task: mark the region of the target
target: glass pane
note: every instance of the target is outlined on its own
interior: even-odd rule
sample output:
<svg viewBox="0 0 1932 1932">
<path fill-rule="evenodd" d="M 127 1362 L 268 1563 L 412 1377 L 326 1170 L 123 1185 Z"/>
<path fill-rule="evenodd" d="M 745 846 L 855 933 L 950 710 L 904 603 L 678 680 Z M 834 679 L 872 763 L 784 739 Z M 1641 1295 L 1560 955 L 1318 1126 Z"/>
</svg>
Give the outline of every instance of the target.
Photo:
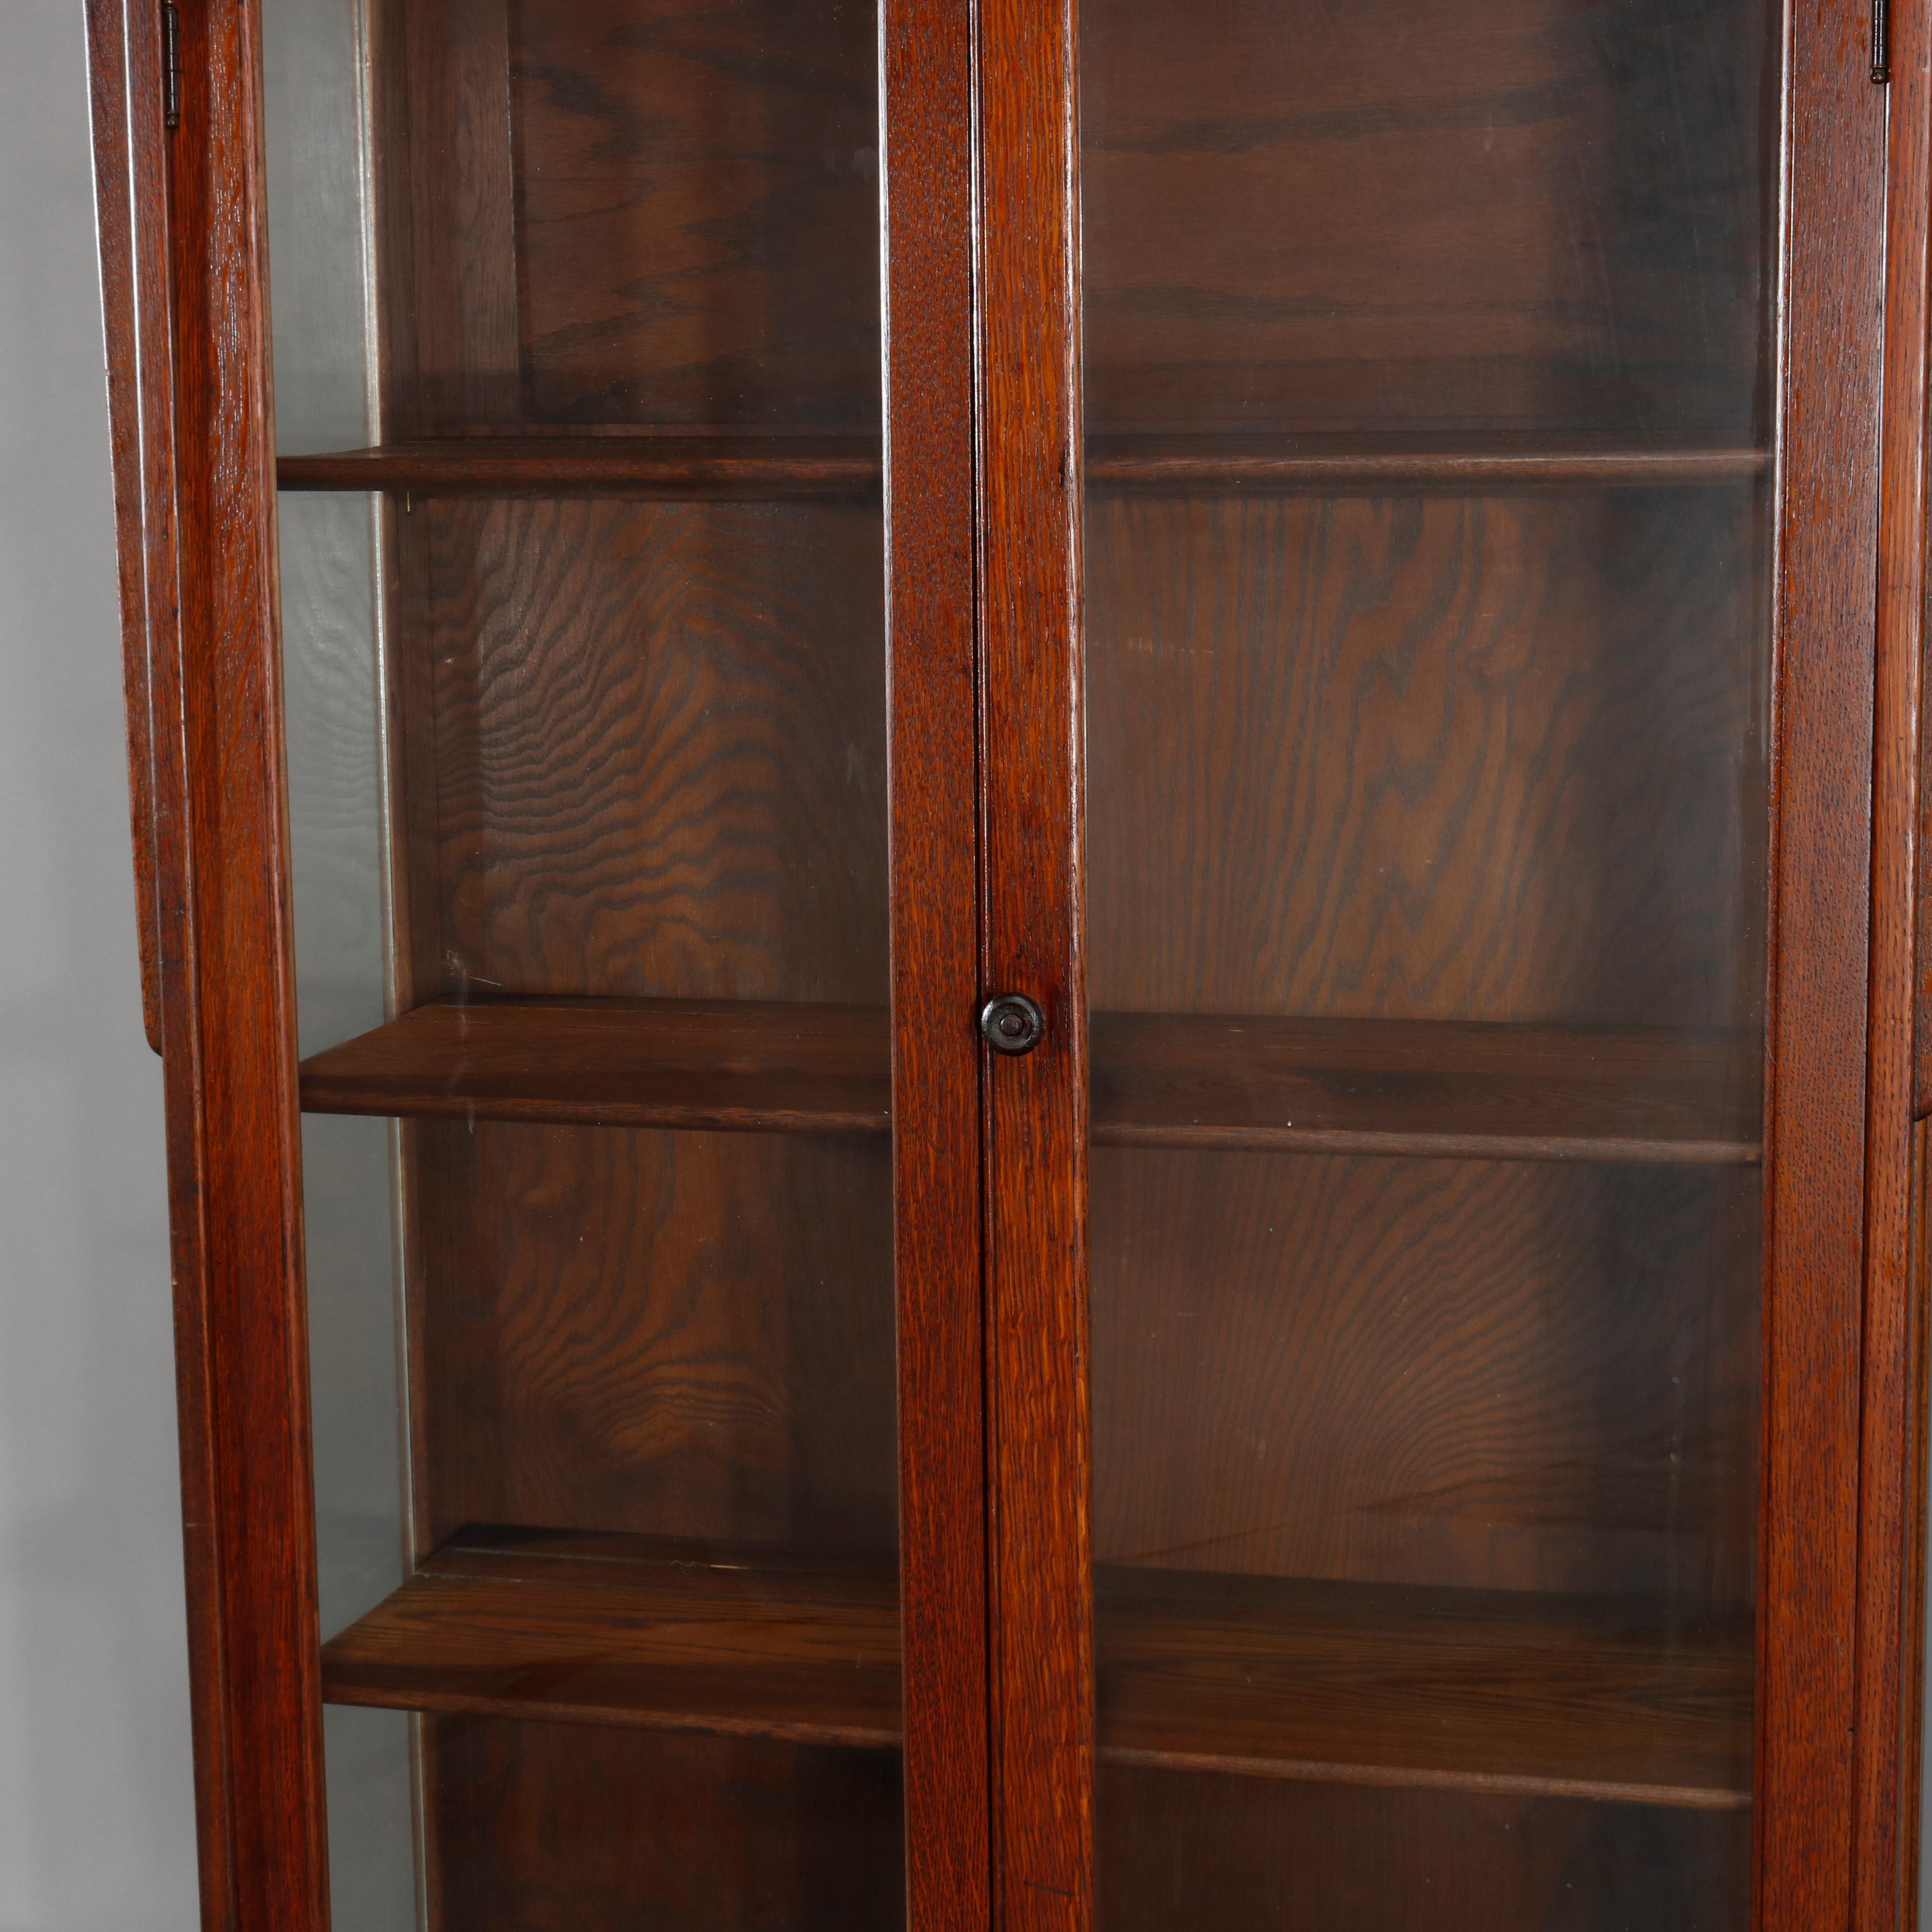
<svg viewBox="0 0 1932 1932">
<path fill-rule="evenodd" d="M 888 1928 L 902 1919 L 890 1140 L 875 16 L 841 0 L 673 6 L 646 0 L 264 0 L 286 708 L 304 1094 L 305 1200 L 334 1923 L 342 1929 Z"/>
<path fill-rule="evenodd" d="M 1475 10 L 1444 0 L 1084 0 L 1082 12 L 1087 496 L 1088 884 L 1094 1092 L 1091 1233 L 1100 1915 L 1110 1932 L 1173 1926 L 1486 1932 L 1744 1928 L 1748 1924 L 1768 568 L 1769 334 L 1778 10 L 1766 0 L 1510 0 Z"/>
</svg>

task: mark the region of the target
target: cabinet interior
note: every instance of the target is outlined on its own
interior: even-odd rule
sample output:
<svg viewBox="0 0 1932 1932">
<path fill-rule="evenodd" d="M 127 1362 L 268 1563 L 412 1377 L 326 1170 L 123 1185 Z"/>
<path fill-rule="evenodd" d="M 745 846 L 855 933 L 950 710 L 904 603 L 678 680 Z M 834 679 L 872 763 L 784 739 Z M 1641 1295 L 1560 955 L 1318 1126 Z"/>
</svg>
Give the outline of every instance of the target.
<svg viewBox="0 0 1932 1932">
<path fill-rule="evenodd" d="M 1718 1923 L 1746 1894 L 1754 1597 L 1768 408 L 1763 290 L 1770 44 L 1748 0 L 1090 0 L 1084 8 L 1089 964 L 1094 1010 L 1094 1542 L 1098 1581 L 1102 1911 L 1109 1927 L 1624 1924 L 1677 1873 L 1672 1923 Z M 332 1699 L 423 1712 L 422 1808 L 431 1922 L 453 1932 L 568 1891 L 570 1924 L 692 1928 L 896 1922 L 900 1851 L 876 90 L 872 10 L 750 0 L 694 10 L 665 0 L 370 0 L 370 103 L 382 439 L 364 449 L 288 449 L 285 490 L 382 491 L 390 932 L 397 1017 L 310 1057 L 304 1105 L 402 1120 L 412 1535 L 417 1574 L 326 1647 Z"/>
</svg>

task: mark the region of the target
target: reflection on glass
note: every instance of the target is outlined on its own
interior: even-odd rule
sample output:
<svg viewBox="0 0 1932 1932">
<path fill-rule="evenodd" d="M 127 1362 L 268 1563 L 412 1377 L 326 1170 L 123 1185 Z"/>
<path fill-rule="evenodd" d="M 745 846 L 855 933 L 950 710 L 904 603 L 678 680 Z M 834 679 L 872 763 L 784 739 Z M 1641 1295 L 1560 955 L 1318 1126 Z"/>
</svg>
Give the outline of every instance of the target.
<svg viewBox="0 0 1932 1932">
<path fill-rule="evenodd" d="M 1748 1916 L 1762 898 L 1774 10 L 1756 0 L 1511 1 L 1488 9 L 1305 0 L 1095 0 L 1082 8 L 1089 957 L 1094 1084 L 1091 1275 L 1101 1918 L 1108 1928 L 1742 1928 Z"/>
<path fill-rule="evenodd" d="M 890 1148 L 864 1084 L 883 1064 L 887 977 L 882 530 L 877 496 L 811 494 L 801 456 L 876 463 L 879 381 L 874 15 L 840 2 L 674 8 L 648 0 L 266 0 L 266 83 L 279 450 L 283 639 L 304 1100 L 308 1287 L 334 1922 L 354 1928 L 892 1927 L 902 1918 Z M 832 1089 L 821 1132 L 795 1126 L 814 1066 Z M 716 461 L 737 465 L 729 490 L 691 482 Z"/>
</svg>

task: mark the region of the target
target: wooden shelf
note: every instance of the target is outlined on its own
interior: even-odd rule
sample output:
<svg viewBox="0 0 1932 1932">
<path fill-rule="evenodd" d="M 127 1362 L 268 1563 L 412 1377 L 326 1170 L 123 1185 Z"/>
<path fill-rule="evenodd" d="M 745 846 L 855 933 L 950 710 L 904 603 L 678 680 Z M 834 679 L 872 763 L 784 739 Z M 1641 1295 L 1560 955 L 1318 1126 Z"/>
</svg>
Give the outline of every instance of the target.
<svg viewBox="0 0 1932 1932">
<path fill-rule="evenodd" d="M 1749 482 L 1767 472 L 1767 452 L 1750 446 L 1717 446 L 1587 436 L 1559 440 L 1480 434 L 1425 438 L 1314 434 L 1286 437 L 1124 436 L 1100 434 L 1088 440 L 1086 473 L 1090 493 L 1371 495 L 1427 491 L 1474 494 L 1734 484 Z"/>
<path fill-rule="evenodd" d="M 1096 1144 L 1190 1147 L 1435 1156 L 1679 1164 L 1748 1164 L 1759 1159 L 1757 1042 L 1748 1034 L 1478 1024 L 1102 1013 L 1091 1022 L 1094 1137 Z"/>
<path fill-rule="evenodd" d="M 880 446 L 877 438 L 733 436 L 454 438 L 278 458 L 278 482 L 283 490 L 419 492 L 426 495 L 555 496 L 580 494 L 666 500 L 764 500 L 793 497 L 868 497 L 880 488 Z"/>
<path fill-rule="evenodd" d="M 886 1017 L 879 1009 L 758 1002 L 536 999 L 430 1004 L 302 1063 L 302 1098 L 304 1111 L 408 1117 L 454 1117 L 700 1130 L 883 1132 L 889 1125 L 890 1060 Z"/>
<path fill-rule="evenodd" d="M 1418 1022 L 1096 1014 L 1091 1025 L 1096 1144 L 1647 1163 L 1748 1164 L 1759 1159 L 1756 1045 L 1750 1035 Z M 878 1009 L 723 1001 L 526 1000 L 434 1004 L 304 1062 L 302 1103 L 310 1112 L 505 1119 L 698 1130 L 881 1132 L 889 1126 L 890 1066 L 886 1016 Z"/>
<path fill-rule="evenodd" d="M 1251 437 L 1096 435 L 1089 440 L 1086 470 L 1089 491 L 1102 495 L 1127 493 L 1359 495 L 1426 490 L 1468 494 L 1706 485 L 1748 482 L 1766 472 L 1766 452 L 1751 447 L 1646 444 L 1628 439 L 1576 438 L 1560 442 L 1491 436 L 1422 440 L 1344 436 Z M 579 494 L 666 500 L 770 500 L 793 497 L 870 497 L 881 488 L 880 447 L 875 438 L 770 436 L 632 435 L 446 439 L 279 458 L 280 487 L 298 490 L 408 490 L 429 495 L 550 496 Z"/>
<path fill-rule="evenodd" d="M 1517 1792 L 1697 1808 L 1736 1808 L 1748 1803 L 1751 1662 L 1748 1628 L 1668 1633 L 1627 1606 L 1496 1593 L 1406 1589 L 1115 1568 L 1097 1576 L 1100 1756 L 1107 1762 L 1298 1780 Z M 418 1710 L 721 1732 L 876 1748 L 899 1742 L 896 1583 L 889 1561 L 540 1532 L 466 1531 L 400 1589 L 323 1648 L 324 1693 L 332 1701 Z"/>
</svg>

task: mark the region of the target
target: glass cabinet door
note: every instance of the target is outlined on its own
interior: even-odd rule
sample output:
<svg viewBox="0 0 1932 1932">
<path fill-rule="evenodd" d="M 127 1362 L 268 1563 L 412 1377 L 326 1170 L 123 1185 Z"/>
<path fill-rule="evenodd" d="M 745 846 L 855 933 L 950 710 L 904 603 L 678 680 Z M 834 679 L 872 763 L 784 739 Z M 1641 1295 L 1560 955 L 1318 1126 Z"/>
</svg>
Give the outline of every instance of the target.
<svg viewBox="0 0 1932 1932">
<path fill-rule="evenodd" d="M 279 480 L 282 653 L 302 1066 L 308 1286 L 333 1923 L 346 1932 L 888 1928 L 903 1920 L 888 966 L 876 9 L 853 0 L 261 0 Z"/>
<path fill-rule="evenodd" d="M 1779 10 L 1762 0 L 1498 1 L 1082 0 L 1079 37 L 1086 458 L 1084 619 L 1097 1918 L 1109 1932 L 1188 1926 L 1318 1932 L 1716 1932 L 1750 1922 L 1772 368 Z"/>
</svg>

